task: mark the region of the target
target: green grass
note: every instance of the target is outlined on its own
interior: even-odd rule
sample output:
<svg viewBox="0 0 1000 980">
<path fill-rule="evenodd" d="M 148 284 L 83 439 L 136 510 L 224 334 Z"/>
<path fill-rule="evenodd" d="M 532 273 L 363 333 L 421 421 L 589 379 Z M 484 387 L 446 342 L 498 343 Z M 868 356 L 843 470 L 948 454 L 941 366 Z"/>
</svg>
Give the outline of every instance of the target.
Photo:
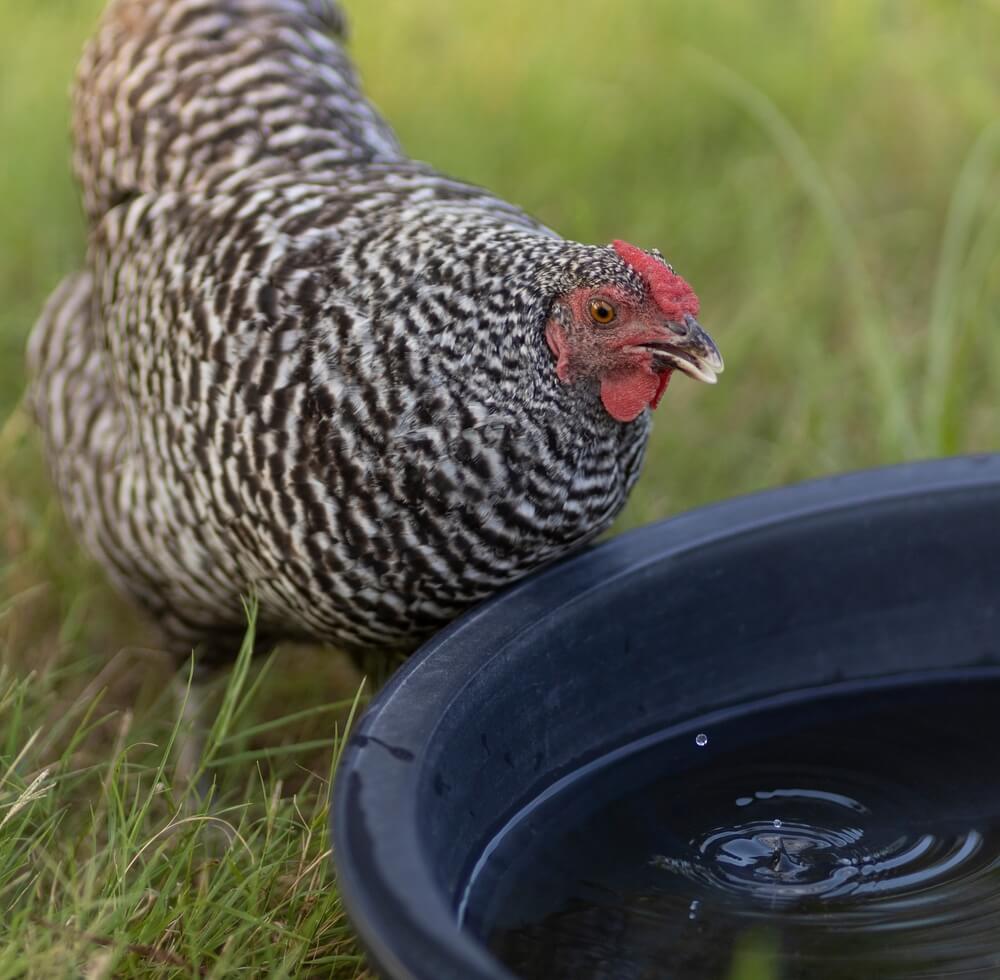
<svg viewBox="0 0 1000 980">
<path fill-rule="evenodd" d="M 151 705 L 140 722 L 130 709 L 107 710 L 90 690 L 67 705 L 62 699 L 60 672 L 0 673 L 0 708 L 6 721 L 0 747 L 0 903 L 4 910 L 0 949 L 0 976 L 233 976 L 358 976 L 362 963 L 329 881 L 325 802 L 337 746 L 337 715 L 348 725 L 358 703 L 316 705 L 289 718 L 264 721 L 255 718 L 256 692 L 267 671 L 250 673 L 250 633 L 208 736 L 199 771 L 214 790 L 200 801 L 172 781 L 175 741 L 185 735 L 179 722 L 163 727 L 172 707 Z M 258 740 L 292 724 L 323 717 L 329 723 L 323 739 L 267 748 Z M 281 757 L 288 771 L 280 776 L 267 760 Z M 60 723 L 52 724 L 52 703 L 61 702 Z"/>
<path fill-rule="evenodd" d="M 707 501 L 820 474 L 925 456 L 994 449 L 1000 370 L 1000 200 L 996 0 L 761 1 L 635 0 L 617 10 L 598 0 L 500 4 L 483 0 L 353 0 L 354 50 L 370 90 L 413 154 L 515 200 L 570 237 L 593 242 L 622 238 L 662 249 L 701 294 L 704 322 L 721 345 L 729 369 L 715 390 L 677 381 L 660 409 L 647 469 L 620 526 L 634 526 Z M 19 409 L 25 338 L 45 294 L 82 259 L 84 235 L 67 162 L 67 89 L 74 61 L 101 0 L 0 0 L 0 689 L 0 976 L 358 975 L 362 968 L 328 877 L 324 808 L 336 730 L 347 722 L 359 680 L 339 657 L 319 651 L 286 651 L 280 672 L 256 666 L 237 673 L 220 699 L 228 706 L 208 748 L 214 808 L 179 800 L 168 749 L 178 718 L 161 655 L 144 648 L 144 631 L 70 540 L 48 488 L 34 436 Z M 733 980 L 770 977 L 766 952 L 751 944 Z"/>
</svg>

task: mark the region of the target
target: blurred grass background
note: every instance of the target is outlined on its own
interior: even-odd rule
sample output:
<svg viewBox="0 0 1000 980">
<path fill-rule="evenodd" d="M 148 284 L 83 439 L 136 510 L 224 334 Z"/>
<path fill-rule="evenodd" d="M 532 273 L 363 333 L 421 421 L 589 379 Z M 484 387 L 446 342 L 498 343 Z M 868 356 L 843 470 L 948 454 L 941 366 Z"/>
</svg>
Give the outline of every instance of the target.
<svg viewBox="0 0 1000 980">
<path fill-rule="evenodd" d="M 614 7 L 598 0 L 498 4 L 485 0 L 348 0 L 355 57 L 371 94 L 414 156 L 499 192 L 571 238 L 602 243 L 617 237 L 660 248 L 701 295 L 704 322 L 722 348 L 729 369 L 714 390 L 678 380 L 659 411 L 647 468 L 621 525 L 634 526 L 703 502 L 825 473 L 932 455 L 991 450 L 999 443 L 994 408 L 1000 384 L 1000 243 L 999 0 L 753 0 L 634 0 Z M 0 0 L 0 671 L 0 808 L 23 795 L 43 766 L 88 774 L 127 797 L 158 765 L 121 764 L 137 739 L 161 744 L 173 716 L 150 655 L 136 653 L 143 632 L 70 541 L 47 486 L 31 428 L 19 410 L 25 338 L 47 292 L 82 260 L 83 228 L 68 165 L 68 87 L 76 58 L 102 0 Z M 22 806 L 25 837 L 43 849 L 37 866 L 0 862 L 0 913 L 33 894 L 37 904 L 20 918 L 0 915 L 0 976 L 15 975 L 52 936 L 37 919 L 75 923 L 59 969 L 111 949 L 92 975 L 182 975 L 193 964 L 241 966 L 255 975 L 359 970 L 334 899 L 309 907 L 294 938 L 262 942 L 276 911 L 264 899 L 230 929 L 256 929 L 220 959 L 216 934 L 198 929 L 194 910 L 185 929 L 123 907 L 139 893 L 71 881 L 39 828 L 61 826 L 64 806 L 87 798 L 83 783 L 54 776 L 43 803 Z M 301 653 L 297 669 L 263 675 L 242 723 L 250 728 L 278 720 L 288 703 L 312 714 L 256 733 L 225 780 L 260 808 L 298 788 L 313 804 L 323 796 L 323 779 L 303 780 L 295 745 L 312 743 L 320 773 L 331 748 L 323 702 L 348 692 L 356 679 L 325 656 Z M 52 724 L 52 712 L 94 695 L 93 675 L 110 662 L 104 707 L 59 744 L 29 738 Z M 126 941 L 179 951 L 184 968 L 125 948 Z M 135 848 L 159 830 L 154 806 L 133 829 Z M 308 865 L 326 845 L 299 827 Z M 244 770 L 252 760 L 262 764 L 259 786 L 245 787 Z M 734 968 L 741 980 L 767 975 L 752 966 Z M 113 937 L 104 946 L 78 938 L 85 933 Z M 3 699 L 4 676 L 20 708 Z M 47 814 L 31 824 L 32 805 Z"/>
</svg>

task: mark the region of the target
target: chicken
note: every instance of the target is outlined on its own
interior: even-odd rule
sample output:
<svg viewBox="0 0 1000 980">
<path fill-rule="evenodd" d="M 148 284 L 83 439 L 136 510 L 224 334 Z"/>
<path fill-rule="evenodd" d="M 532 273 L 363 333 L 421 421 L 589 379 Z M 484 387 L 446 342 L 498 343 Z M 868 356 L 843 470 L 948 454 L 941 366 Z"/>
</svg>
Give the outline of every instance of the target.
<svg viewBox="0 0 1000 980">
<path fill-rule="evenodd" d="M 198 646 L 208 662 L 232 654 L 245 626 L 244 596 L 257 597 L 261 640 L 310 638 L 351 651 L 406 651 L 475 601 L 597 537 L 618 514 L 639 474 L 655 408 L 674 370 L 711 383 L 723 366 L 717 348 L 699 325 L 697 296 L 660 254 L 620 242 L 596 247 L 565 240 L 512 205 L 406 157 L 390 128 L 363 96 L 344 49 L 342 13 L 324 0 L 113 0 L 82 60 L 74 92 L 74 164 L 91 233 L 85 267 L 65 280 L 50 298 L 29 340 L 30 403 L 40 425 L 54 482 L 71 524 L 117 586 L 150 613 L 168 647 L 183 656 Z"/>
</svg>

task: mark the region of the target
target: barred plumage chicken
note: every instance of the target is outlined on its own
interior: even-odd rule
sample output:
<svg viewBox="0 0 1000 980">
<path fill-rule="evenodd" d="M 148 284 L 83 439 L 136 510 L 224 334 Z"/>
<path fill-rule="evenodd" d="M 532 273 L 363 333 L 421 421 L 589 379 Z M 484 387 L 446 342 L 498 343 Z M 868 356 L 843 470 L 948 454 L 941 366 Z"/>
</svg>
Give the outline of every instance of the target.
<svg viewBox="0 0 1000 980">
<path fill-rule="evenodd" d="M 698 299 L 659 254 L 628 245 L 590 246 L 564 240 L 510 204 L 410 159 L 362 92 L 344 51 L 342 14 L 325 0 L 113 0 L 80 65 L 74 100 L 75 167 L 91 232 L 85 268 L 64 281 L 50 299 L 32 335 L 30 401 L 41 427 L 55 483 L 72 525 L 121 590 L 144 606 L 178 654 L 202 645 L 208 658 L 230 651 L 244 627 L 243 595 L 257 596 L 261 637 L 307 637 L 355 651 L 407 649 L 475 601 L 600 534 L 620 511 L 640 471 L 654 408 L 674 369 L 711 382 L 723 361 L 697 322 Z"/>
</svg>

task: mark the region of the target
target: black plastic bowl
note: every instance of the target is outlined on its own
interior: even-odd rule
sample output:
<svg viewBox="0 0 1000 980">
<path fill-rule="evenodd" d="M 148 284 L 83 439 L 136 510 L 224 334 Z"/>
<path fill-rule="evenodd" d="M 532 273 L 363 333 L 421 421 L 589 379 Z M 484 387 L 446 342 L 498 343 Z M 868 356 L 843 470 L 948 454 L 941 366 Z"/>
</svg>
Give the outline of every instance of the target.
<svg viewBox="0 0 1000 980">
<path fill-rule="evenodd" d="M 839 477 L 726 502 L 628 533 L 532 577 L 462 618 L 422 649 L 374 700 L 343 753 L 334 791 L 333 829 L 338 880 L 348 912 L 377 969 L 392 980 L 510 980 L 510 975 L 458 921 L 458 907 L 471 870 L 504 820 L 553 782 L 594 758 L 652 732 L 713 711 L 794 690 L 819 698 L 834 685 L 910 680 L 919 673 L 995 667 L 1000 660 L 1000 456 L 937 461 Z"/>
</svg>

